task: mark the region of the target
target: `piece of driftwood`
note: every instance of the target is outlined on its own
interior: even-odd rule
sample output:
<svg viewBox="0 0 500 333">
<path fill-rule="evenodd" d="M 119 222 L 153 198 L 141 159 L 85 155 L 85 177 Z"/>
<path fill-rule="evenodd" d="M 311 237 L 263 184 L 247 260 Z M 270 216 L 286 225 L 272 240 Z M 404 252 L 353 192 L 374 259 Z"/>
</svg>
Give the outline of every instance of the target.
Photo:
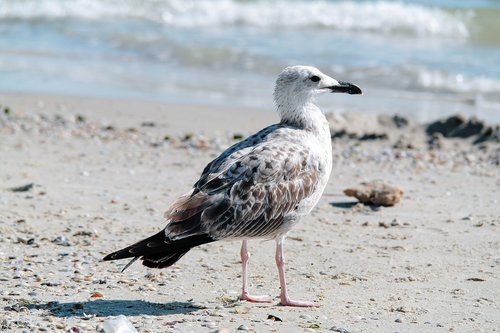
<svg viewBox="0 0 500 333">
<path fill-rule="evenodd" d="M 382 181 L 371 181 L 373 182 L 362 183 L 357 186 L 345 189 L 344 192 L 347 196 L 351 196 L 357 198 L 361 203 L 385 206 L 393 206 L 398 203 L 401 199 L 403 195 L 403 190 L 397 187 L 392 186 Z"/>
</svg>

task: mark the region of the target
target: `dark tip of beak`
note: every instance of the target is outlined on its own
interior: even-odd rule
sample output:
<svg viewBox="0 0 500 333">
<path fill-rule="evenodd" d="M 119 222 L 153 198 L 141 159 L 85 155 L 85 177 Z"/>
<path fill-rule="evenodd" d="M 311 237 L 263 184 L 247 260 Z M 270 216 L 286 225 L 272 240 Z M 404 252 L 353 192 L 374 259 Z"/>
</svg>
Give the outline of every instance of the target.
<svg viewBox="0 0 500 333">
<path fill-rule="evenodd" d="M 337 86 L 333 86 L 329 87 L 332 93 L 339 93 L 358 94 L 362 94 L 362 90 L 357 86 L 353 84 L 347 82 L 343 82 L 339 81 L 339 85 Z"/>
</svg>

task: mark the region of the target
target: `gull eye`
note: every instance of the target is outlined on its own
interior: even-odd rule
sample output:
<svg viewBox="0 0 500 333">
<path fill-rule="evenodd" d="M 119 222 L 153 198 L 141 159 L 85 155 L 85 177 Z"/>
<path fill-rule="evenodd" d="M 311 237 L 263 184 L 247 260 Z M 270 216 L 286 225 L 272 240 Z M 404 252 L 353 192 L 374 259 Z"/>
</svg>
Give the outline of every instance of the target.
<svg viewBox="0 0 500 333">
<path fill-rule="evenodd" d="M 316 82 L 320 81 L 320 77 L 316 76 L 315 74 L 314 76 L 310 77 L 310 80 L 314 82 Z"/>
</svg>

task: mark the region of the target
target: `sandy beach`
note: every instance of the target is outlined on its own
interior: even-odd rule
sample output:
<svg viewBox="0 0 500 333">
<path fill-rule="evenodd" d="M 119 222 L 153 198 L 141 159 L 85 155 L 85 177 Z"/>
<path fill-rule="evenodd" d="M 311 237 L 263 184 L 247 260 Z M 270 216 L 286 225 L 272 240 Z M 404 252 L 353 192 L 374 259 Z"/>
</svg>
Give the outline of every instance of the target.
<svg viewBox="0 0 500 333">
<path fill-rule="evenodd" d="M 500 148 L 498 140 L 478 140 L 478 135 L 467 138 L 447 138 L 425 134 L 425 125 L 402 122 L 391 115 L 355 117 L 328 115 L 333 128 L 353 125 L 353 119 L 365 119 L 355 122 L 357 134 L 339 132 L 333 141 L 334 167 L 322 199 L 310 216 L 289 233 L 286 245 L 287 271 L 291 297 L 318 301 L 320 308 L 278 307 L 279 298 L 269 305 L 240 302 L 241 267 L 238 242 L 217 242 L 193 249 L 174 266 L 163 270 L 148 269 L 137 263 L 123 273 L 119 272 L 127 261 L 101 262 L 102 256 L 159 231 L 164 225 L 163 212 L 174 199 L 192 187 L 203 167 L 229 145 L 279 119 L 271 110 L 217 108 L 200 105 L 178 105 L 148 102 L 29 94 L 0 93 L 0 306 L 0 332 L 96 332 L 109 316 L 125 315 L 139 332 L 424 332 L 498 332 L 500 325 Z M 280 295 L 272 241 L 251 241 L 250 286 L 255 293 Z M 383 180 L 404 190 L 402 201 L 393 207 L 366 206 L 343 194 L 343 189 L 371 180 Z M 26 189 L 11 190 L 31 183 Z"/>
</svg>

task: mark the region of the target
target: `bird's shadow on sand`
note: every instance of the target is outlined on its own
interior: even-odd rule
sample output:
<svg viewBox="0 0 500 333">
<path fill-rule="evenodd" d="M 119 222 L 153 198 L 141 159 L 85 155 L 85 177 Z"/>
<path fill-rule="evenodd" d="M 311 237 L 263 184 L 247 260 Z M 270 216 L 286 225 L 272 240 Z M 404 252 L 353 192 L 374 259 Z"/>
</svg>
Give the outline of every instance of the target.
<svg viewBox="0 0 500 333">
<path fill-rule="evenodd" d="M 189 302 L 154 303 L 140 300 L 94 300 L 96 301 L 72 302 L 62 303 L 53 301 L 39 304 L 31 304 L 26 307 L 33 309 L 39 309 L 47 311 L 52 315 L 58 317 L 73 317 L 90 316 L 103 317 L 123 315 L 128 316 L 135 316 L 142 315 L 157 316 L 177 314 L 186 314 L 198 310 L 200 308 Z"/>
</svg>

